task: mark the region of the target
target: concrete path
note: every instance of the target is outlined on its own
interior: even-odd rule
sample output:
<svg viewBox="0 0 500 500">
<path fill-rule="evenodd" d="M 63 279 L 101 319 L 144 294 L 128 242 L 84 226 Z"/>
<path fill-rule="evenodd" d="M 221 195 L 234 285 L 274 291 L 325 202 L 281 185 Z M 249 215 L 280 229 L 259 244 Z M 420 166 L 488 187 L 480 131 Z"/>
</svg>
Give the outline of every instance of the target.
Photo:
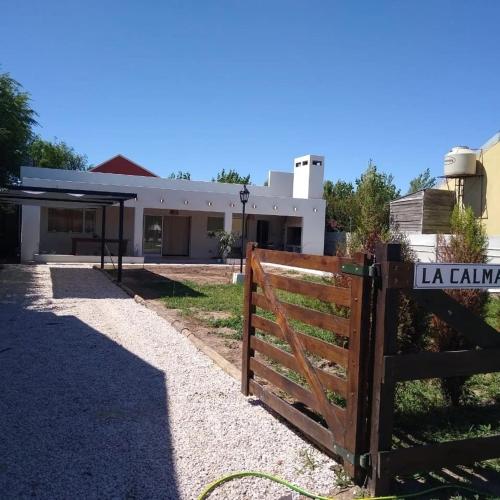
<svg viewBox="0 0 500 500">
<path fill-rule="evenodd" d="M 87 267 L 41 266 L 6 266 L 0 273 L 0 495 L 4 498 L 82 499 L 87 498 L 148 499 L 194 499 L 205 484 L 231 471 L 251 469 L 273 473 L 320 493 L 329 493 L 334 485 L 333 461 L 309 445 L 255 401 L 241 396 L 237 383 L 217 367 L 165 321 L 127 296 L 97 271 Z M 258 479 L 246 479 L 222 486 L 211 498 L 244 499 L 275 499 L 288 492 L 284 488 Z"/>
</svg>

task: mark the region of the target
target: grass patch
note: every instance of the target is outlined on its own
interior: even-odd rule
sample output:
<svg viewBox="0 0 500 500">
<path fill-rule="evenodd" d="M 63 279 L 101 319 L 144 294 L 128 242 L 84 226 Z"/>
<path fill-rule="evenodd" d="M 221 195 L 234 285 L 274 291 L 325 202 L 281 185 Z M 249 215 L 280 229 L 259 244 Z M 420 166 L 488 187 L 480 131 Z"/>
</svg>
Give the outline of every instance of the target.
<svg viewBox="0 0 500 500">
<path fill-rule="evenodd" d="M 491 293 L 486 304 L 485 319 L 490 325 L 500 331 L 500 298 L 492 294 Z"/>
<path fill-rule="evenodd" d="M 467 383 L 466 387 L 468 395 L 467 401 L 460 407 L 451 407 L 445 400 L 440 389 L 439 379 L 406 382 L 398 384 L 396 395 L 396 405 L 393 447 L 417 446 L 426 443 L 434 443 L 500 434 L 500 373 L 474 375 Z M 487 467 L 500 472 L 500 459 L 495 459 L 482 463 Z"/>
<path fill-rule="evenodd" d="M 192 282 L 180 282 L 172 281 L 167 283 L 162 283 L 161 300 L 167 308 L 180 310 L 183 315 L 196 317 L 202 324 L 216 328 L 230 328 L 235 330 L 234 338 L 241 339 L 242 330 L 243 284 L 199 284 Z M 215 318 L 203 314 L 210 312 L 222 312 L 227 313 L 229 317 Z"/>
</svg>

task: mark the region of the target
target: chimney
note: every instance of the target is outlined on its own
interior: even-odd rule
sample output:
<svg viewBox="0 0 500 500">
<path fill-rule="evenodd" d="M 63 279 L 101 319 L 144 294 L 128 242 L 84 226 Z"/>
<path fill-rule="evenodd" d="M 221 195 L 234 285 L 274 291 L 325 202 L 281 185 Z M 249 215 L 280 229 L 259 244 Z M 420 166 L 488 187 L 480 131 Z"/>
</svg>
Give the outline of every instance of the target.
<svg viewBox="0 0 500 500">
<path fill-rule="evenodd" d="M 324 157 L 315 155 L 306 155 L 294 159 L 293 198 L 314 199 L 321 199 L 323 195 L 324 163 Z"/>
</svg>

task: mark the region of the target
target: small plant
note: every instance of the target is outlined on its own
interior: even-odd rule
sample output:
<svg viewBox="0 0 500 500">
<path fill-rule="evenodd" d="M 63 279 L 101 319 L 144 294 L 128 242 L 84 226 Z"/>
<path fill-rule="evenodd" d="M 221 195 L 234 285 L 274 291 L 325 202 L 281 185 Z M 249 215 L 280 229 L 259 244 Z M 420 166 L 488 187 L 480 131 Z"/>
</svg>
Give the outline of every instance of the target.
<svg viewBox="0 0 500 500">
<path fill-rule="evenodd" d="M 338 488 L 342 489 L 346 489 L 352 487 L 353 483 L 350 476 L 346 473 L 342 466 L 338 465 L 334 468 L 335 476 L 335 484 Z"/>
<path fill-rule="evenodd" d="M 210 232 L 208 237 L 216 238 L 218 243 L 217 252 L 217 256 L 222 259 L 226 259 L 236 241 L 236 235 L 230 232 L 219 230 L 221 231 Z"/>
<path fill-rule="evenodd" d="M 300 471 L 308 470 L 313 471 L 319 466 L 319 464 L 308 449 L 304 448 L 299 451 L 299 455 L 302 460 L 303 465 Z"/>
</svg>

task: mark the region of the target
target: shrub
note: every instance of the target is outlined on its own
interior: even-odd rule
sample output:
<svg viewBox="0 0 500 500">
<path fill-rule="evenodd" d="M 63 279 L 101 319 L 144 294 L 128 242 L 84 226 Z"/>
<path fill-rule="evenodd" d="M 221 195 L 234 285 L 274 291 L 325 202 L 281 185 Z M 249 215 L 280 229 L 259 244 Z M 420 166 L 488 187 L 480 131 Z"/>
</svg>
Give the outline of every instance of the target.
<svg viewBox="0 0 500 500">
<path fill-rule="evenodd" d="M 221 230 L 219 231 L 209 233 L 209 237 L 217 239 L 218 247 L 217 245 L 218 258 L 226 259 L 236 241 L 237 236 L 230 232 Z"/>
<path fill-rule="evenodd" d="M 480 220 L 476 219 L 473 210 L 469 207 L 461 210 L 457 205 L 453 211 L 451 219 L 451 235 L 447 238 L 441 234 L 438 238 L 437 255 L 437 262 L 485 263 L 487 259 L 488 239 L 483 225 Z M 459 333 L 437 317 L 433 317 L 431 332 L 432 343 L 430 348 L 435 351 L 460 350 L 474 347 Z M 445 292 L 476 315 L 484 316 L 488 293 L 479 289 L 453 289 Z M 458 405 L 467 396 L 464 386 L 468 377 L 455 377 L 442 380 L 442 391 L 451 404 Z"/>
</svg>

